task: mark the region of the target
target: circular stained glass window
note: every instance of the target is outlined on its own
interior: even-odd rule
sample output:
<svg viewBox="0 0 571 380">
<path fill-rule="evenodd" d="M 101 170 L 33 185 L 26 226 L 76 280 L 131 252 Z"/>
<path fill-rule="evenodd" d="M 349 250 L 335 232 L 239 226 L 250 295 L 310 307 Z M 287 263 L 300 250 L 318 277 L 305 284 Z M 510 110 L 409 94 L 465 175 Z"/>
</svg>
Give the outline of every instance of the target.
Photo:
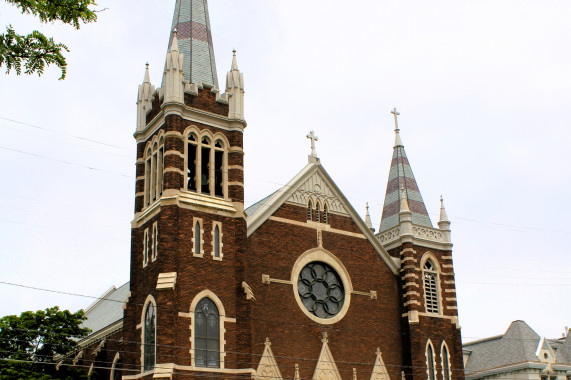
<svg viewBox="0 0 571 380">
<path fill-rule="evenodd" d="M 321 262 L 313 262 L 306 265 L 301 271 L 298 281 L 298 292 L 302 302 L 308 311 L 317 317 L 326 319 L 331 318 L 338 314 L 341 310 L 344 302 L 345 294 L 343 284 L 338 274 L 332 267 L 325 263 Z"/>
</svg>

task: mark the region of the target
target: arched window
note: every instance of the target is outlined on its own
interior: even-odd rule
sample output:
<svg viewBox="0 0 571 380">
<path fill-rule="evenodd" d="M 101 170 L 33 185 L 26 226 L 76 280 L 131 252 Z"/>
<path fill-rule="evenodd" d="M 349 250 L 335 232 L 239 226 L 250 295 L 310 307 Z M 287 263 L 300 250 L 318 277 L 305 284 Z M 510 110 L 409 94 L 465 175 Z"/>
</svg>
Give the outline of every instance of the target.
<svg viewBox="0 0 571 380">
<path fill-rule="evenodd" d="M 194 315 L 194 359 L 196 367 L 203 367 L 220 368 L 220 325 L 218 308 L 210 298 L 203 298 L 196 307 Z"/>
<path fill-rule="evenodd" d="M 216 140 L 214 147 L 214 195 L 219 197 L 223 197 L 224 193 L 223 192 L 223 164 L 224 150 L 224 146 L 221 140 Z"/>
<path fill-rule="evenodd" d="M 425 262 L 423 266 L 423 282 L 424 286 L 425 306 L 426 311 L 429 313 L 440 314 L 439 289 L 439 282 L 438 269 L 432 259 L 428 258 Z"/>
<path fill-rule="evenodd" d="M 202 252 L 201 247 L 202 234 L 201 233 L 201 226 L 199 221 L 196 221 L 194 227 L 194 254 L 199 256 Z"/>
<path fill-rule="evenodd" d="M 318 223 L 321 222 L 320 207 L 320 203 L 317 199 L 316 204 L 316 208 L 315 206 L 316 214 L 316 220 Z"/>
<path fill-rule="evenodd" d="M 122 378 L 121 368 L 122 370 L 122 364 L 119 352 L 117 352 L 113 361 L 112 366 L 110 373 L 110 380 L 121 380 Z"/>
<path fill-rule="evenodd" d="M 426 353 L 427 364 L 428 380 L 436 380 L 436 371 L 435 367 L 434 350 L 432 345 L 429 341 L 427 344 Z"/>
<path fill-rule="evenodd" d="M 213 242 L 213 252 L 214 258 L 220 258 L 220 229 L 217 223 L 214 227 Z"/>
<path fill-rule="evenodd" d="M 323 223 L 328 223 L 328 207 L 327 203 L 324 203 L 323 214 Z"/>
<path fill-rule="evenodd" d="M 151 179 L 152 165 L 151 161 L 152 151 L 149 147 L 146 154 L 145 167 L 145 190 L 144 199 L 145 205 L 149 205 L 151 201 Z"/>
<path fill-rule="evenodd" d="M 441 352 L 442 365 L 443 373 L 443 380 L 451 380 L 450 358 L 447 346 L 445 342 L 442 343 Z"/>
<path fill-rule="evenodd" d="M 203 137 L 201 141 L 201 177 L 200 175 L 201 183 L 201 193 L 211 194 L 210 187 L 210 166 L 211 168 L 210 161 L 210 151 L 211 153 L 210 141 L 207 137 Z"/>
<path fill-rule="evenodd" d="M 311 200 L 311 198 L 308 202 L 308 220 L 310 221 L 312 220 L 313 204 Z"/>
<path fill-rule="evenodd" d="M 156 313 L 154 304 L 151 302 L 149 302 L 145 311 L 144 324 L 143 329 L 143 367 L 144 371 L 148 371 L 153 369 L 155 365 L 156 351 Z"/>
<path fill-rule="evenodd" d="M 161 137 L 158 142 L 154 138 L 155 142 L 147 150 L 145 156 L 145 182 L 144 201 L 145 207 L 149 205 L 161 196 L 164 188 L 163 182 L 164 166 L 164 138 Z"/>
<path fill-rule="evenodd" d="M 197 136 L 193 133 L 188 134 L 187 155 L 187 189 L 191 191 L 196 191 L 197 189 L 196 185 L 197 181 L 197 172 L 196 168 L 197 162 Z"/>
<path fill-rule="evenodd" d="M 201 193 L 221 197 L 225 197 L 225 172 L 226 150 L 225 142 L 220 138 L 212 140 L 209 136 L 204 135 L 200 136 L 192 132 L 187 135 L 187 190 L 200 192 Z"/>
</svg>

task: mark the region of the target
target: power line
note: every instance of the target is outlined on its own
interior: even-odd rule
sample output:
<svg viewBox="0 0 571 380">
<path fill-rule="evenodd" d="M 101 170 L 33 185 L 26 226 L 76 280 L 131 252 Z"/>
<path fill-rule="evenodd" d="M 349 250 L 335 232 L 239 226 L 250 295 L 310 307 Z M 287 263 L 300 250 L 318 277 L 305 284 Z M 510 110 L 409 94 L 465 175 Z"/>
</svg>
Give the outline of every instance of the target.
<svg viewBox="0 0 571 380">
<path fill-rule="evenodd" d="M 28 123 L 12 119 L 0 116 L 0 119 L 31 127 L 47 131 L 58 134 L 69 136 L 77 139 L 94 143 L 114 148 L 119 149 L 130 152 L 131 150 L 123 147 L 106 142 L 101 141 L 80 136 L 72 134 L 65 132 L 54 130 Z"/>
<path fill-rule="evenodd" d="M 115 172 L 110 171 L 93 167 L 62 160 L 44 156 L 37 154 L 19 150 L 6 147 L 0 145 L 0 149 L 2 149 L 14 152 L 39 158 L 57 162 L 62 163 L 68 165 L 76 166 L 91 170 L 103 172 L 127 178 L 134 179 L 134 177 Z"/>
</svg>

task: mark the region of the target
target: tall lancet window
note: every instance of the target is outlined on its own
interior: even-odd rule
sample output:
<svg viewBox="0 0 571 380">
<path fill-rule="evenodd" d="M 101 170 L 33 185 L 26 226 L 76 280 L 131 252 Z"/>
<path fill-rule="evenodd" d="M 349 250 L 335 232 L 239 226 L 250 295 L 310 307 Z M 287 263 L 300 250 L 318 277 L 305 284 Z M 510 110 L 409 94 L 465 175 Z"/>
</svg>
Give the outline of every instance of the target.
<svg viewBox="0 0 571 380">
<path fill-rule="evenodd" d="M 210 194 L 210 166 L 211 168 L 210 161 L 210 153 L 211 149 L 209 145 L 211 143 L 207 137 L 203 137 L 201 141 L 201 177 L 200 175 L 201 181 L 201 192 L 203 193 Z"/>
<path fill-rule="evenodd" d="M 308 220 L 310 221 L 312 220 L 313 204 L 311 200 L 311 198 L 308 202 L 308 210 L 307 208 L 308 216 Z"/>
<path fill-rule="evenodd" d="M 320 202 L 318 201 L 316 201 L 316 208 L 315 206 L 316 214 L 316 220 L 318 223 L 321 222 L 320 206 Z"/>
<path fill-rule="evenodd" d="M 155 307 L 153 303 L 149 302 L 145 311 L 144 323 L 143 340 L 143 365 L 144 371 L 148 371 L 153 369 L 155 365 L 156 351 L 156 316 Z"/>
<path fill-rule="evenodd" d="M 153 149 L 151 157 L 151 173 L 150 182 L 151 202 L 155 201 L 157 198 L 157 162 L 158 148 L 158 144 L 154 143 Z"/>
<path fill-rule="evenodd" d="M 162 195 L 164 188 L 164 139 L 161 137 L 157 154 L 157 186 L 156 184 L 157 192 L 157 199 Z"/>
<path fill-rule="evenodd" d="M 448 350 L 447 346 L 445 342 L 442 343 L 441 354 L 442 363 L 443 375 L 443 380 L 451 380 L 450 359 Z"/>
<path fill-rule="evenodd" d="M 221 140 L 216 140 L 214 147 L 214 192 L 215 196 L 222 197 L 224 196 L 223 181 L 224 167 L 223 169 L 224 146 Z"/>
<path fill-rule="evenodd" d="M 194 226 L 193 247 L 193 254 L 196 255 L 201 255 L 202 253 L 202 229 L 201 224 L 199 220 L 196 220 Z"/>
<path fill-rule="evenodd" d="M 323 214 L 323 223 L 328 223 L 328 207 L 327 203 L 324 203 Z"/>
<path fill-rule="evenodd" d="M 428 313 L 440 314 L 439 289 L 439 281 L 438 270 L 435 264 L 431 259 L 427 259 L 423 266 L 423 279 L 425 304 L 425 308 Z"/>
<path fill-rule="evenodd" d="M 198 304 L 195 310 L 194 321 L 194 350 L 195 366 L 202 367 L 220 368 L 220 325 L 218 308 L 210 298 L 203 298 Z"/>
<path fill-rule="evenodd" d="M 436 380 L 436 371 L 435 367 L 434 350 L 432 345 L 429 341 L 427 344 L 426 352 L 427 368 L 428 376 L 428 380 Z"/>
<path fill-rule="evenodd" d="M 187 153 L 187 189 L 191 191 L 196 191 L 197 189 L 196 185 L 197 181 L 197 172 L 196 168 L 197 162 L 197 136 L 193 133 L 188 134 Z"/>
<path fill-rule="evenodd" d="M 221 249 L 220 228 L 218 224 L 214 224 L 213 239 L 213 256 L 216 260 L 221 258 Z"/>
<path fill-rule="evenodd" d="M 152 152 L 150 148 L 147 151 L 146 155 L 145 164 L 145 182 L 144 201 L 145 205 L 149 205 L 151 201 L 151 179 L 152 165 L 151 160 Z"/>
</svg>

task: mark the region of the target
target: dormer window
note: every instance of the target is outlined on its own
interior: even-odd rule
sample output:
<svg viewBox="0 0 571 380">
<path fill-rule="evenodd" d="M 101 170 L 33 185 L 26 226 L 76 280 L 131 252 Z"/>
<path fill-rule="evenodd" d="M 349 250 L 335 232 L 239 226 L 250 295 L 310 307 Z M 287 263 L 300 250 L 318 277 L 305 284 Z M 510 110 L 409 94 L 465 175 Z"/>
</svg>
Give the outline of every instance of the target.
<svg viewBox="0 0 571 380">
<path fill-rule="evenodd" d="M 225 171 L 226 163 L 226 143 L 220 138 L 214 139 L 209 136 L 200 135 L 194 132 L 187 133 L 187 152 L 186 157 L 187 171 L 186 186 L 187 190 L 204 194 L 220 197 L 224 197 L 226 191 L 225 187 L 226 175 Z"/>
</svg>

